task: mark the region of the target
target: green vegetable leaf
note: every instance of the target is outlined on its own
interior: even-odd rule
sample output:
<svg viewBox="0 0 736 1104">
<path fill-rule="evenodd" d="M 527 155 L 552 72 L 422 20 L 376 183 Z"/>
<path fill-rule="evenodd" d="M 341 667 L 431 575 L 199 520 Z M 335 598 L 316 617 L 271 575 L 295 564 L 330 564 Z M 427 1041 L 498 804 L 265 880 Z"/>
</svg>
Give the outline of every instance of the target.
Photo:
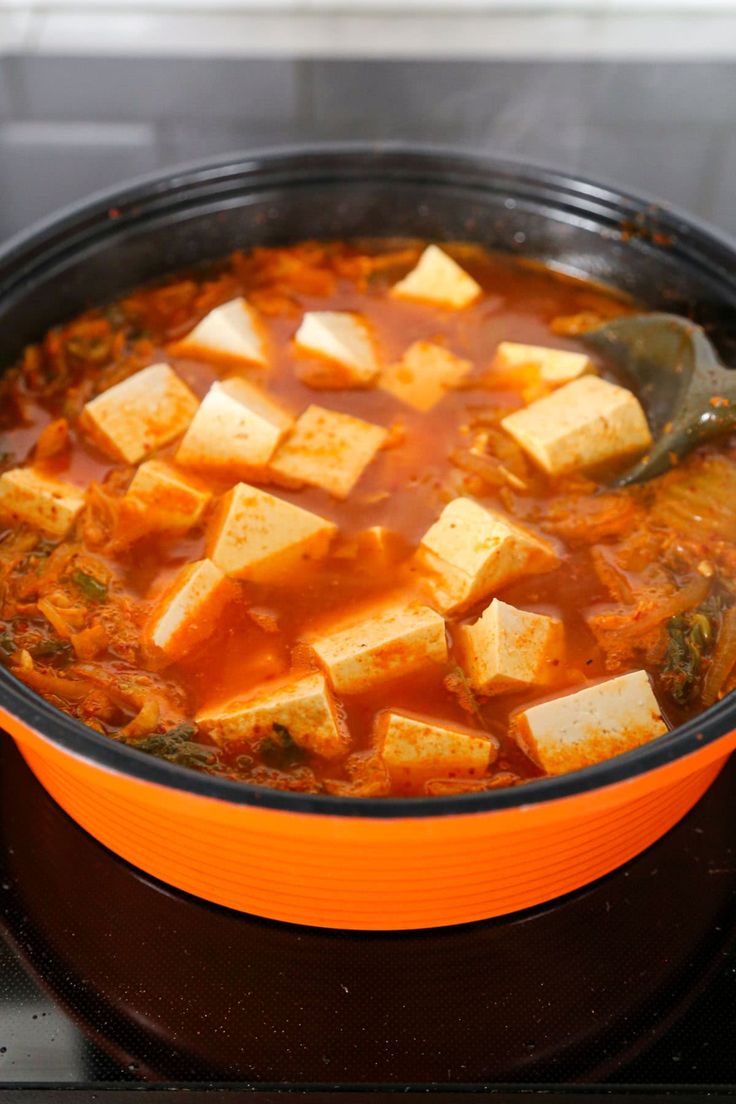
<svg viewBox="0 0 736 1104">
<path fill-rule="evenodd" d="M 197 729 L 195 725 L 189 722 L 181 722 L 167 730 L 164 735 L 168 739 L 174 741 L 188 741 L 197 735 Z"/>
<path fill-rule="evenodd" d="M 48 639 L 42 640 L 27 649 L 34 660 L 41 659 L 45 659 L 68 660 L 72 657 L 73 651 L 72 647 L 68 641 Z"/>
<path fill-rule="evenodd" d="M 96 602 L 104 602 L 107 598 L 108 590 L 107 585 L 101 582 L 90 574 L 80 570 L 75 570 L 71 576 L 72 581 L 85 596 L 89 599 Z"/>
<path fill-rule="evenodd" d="M 710 654 L 717 638 L 722 611 L 726 603 L 721 595 L 712 595 L 696 609 L 672 617 L 666 624 L 667 647 L 661 672 L 662 681 L 667 691 L 678 704 L 684 705 L 688 702 L 699 685 L 704 661 Z"/>
<path fill-rule="evenodd" d="M 196 769 L 217 768 L 220 764 L 219 753 L 217 749 L 194 742 L 198 729 L 192 724 L 183 722 L 162 733 L 155 733 L 130 745 L 140 750 L 170 762 Z"/>
<path fill-rule="evenodd" d="M 281 747 L 285 749 L 292 749 L 297 746 L 294 741 L 289 730 L 286 726 L 275 722 L 272 727 L 275 734 Z"/>
<path fill-rule="evenodd" d="M 285 770 L 303 763 L 306 758 L 306 753 L 294 740 L 287 727 L 275 722 L 272 727 L 274 735 L 263 738 L 258 748 L 261 759 L 265 765 L 281 770 Z"/>
</svg>

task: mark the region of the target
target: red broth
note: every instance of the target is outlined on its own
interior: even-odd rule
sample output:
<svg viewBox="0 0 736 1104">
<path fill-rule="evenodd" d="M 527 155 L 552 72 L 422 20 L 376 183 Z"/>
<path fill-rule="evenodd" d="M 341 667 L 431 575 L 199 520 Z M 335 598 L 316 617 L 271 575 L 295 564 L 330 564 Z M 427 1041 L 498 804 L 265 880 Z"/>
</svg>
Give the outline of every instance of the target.
<svg viewBox="0 0 736 1104">
<path fill-rule="evenodd" d="M 29 463 L 86 490 L 86 504 L 68 537 L 51 538 L 6 512 L 0 558 L 3 599 L 0 656 L 14 673 L 60 708 L 111 737 L 204 772 L 291 790 L 376 796 L 455 792 L 518 784 L 544 773 L 516 741 L 515 717 L 527 704 L 636 669 L 650 673 L 664 718 L 673 726 L 733 687 L 731 604 L 736 553 L 736 514 L 723 497 L 723 481 L 734 488 L 734 443 L 730 439 L 698 452 L 673 472 L 645 487 L 612 492 L 588 472 L 548 478 L 502 429 L 500 419 L 543 393 L 532 372 L 501 376 L 492 366 L 497 344 L 507 341 L 585 352 L 580 333 L 633 307 L 606 290 L 464 244 L 448 250 L 483 289 L 479 299 L 460 310 L 395 298 L 389 289 L 414 266 L 424 246 L 414 242 L 356 242 L 259 249 L 135 292 L 47 334 L 3 380 L 2 450 L 4 471 Z M 389 439 L 343 502 L 317 487 L 289 488 L 267 481 L 263 489 L 334 522 L 339 529 L 327 556 L 270 583 L 237 582 L 209 637 L 173 664 L 143 644 L 142 634 L 151 610 L 183 565 L 203 558 L 209 518 L 183 535 L 125 533 L 117 510 L 135 470 L 98 449 L 78 421 L 87 400 L 145 367 L 165 360 L 200 399 L 217 379 L 236 374 L 260 386 L 296 417 L 312 402 L 389 429 Z M 279 735 L 217 744 L 195 720 L 198 711 L 247 694 L 257 685 L 314 667 L 304 636 L 398 595 L 401 601 L 426 600 L 414 556 L 421 537 L 451 499 L 464 495 L 504 513 L 552 543 L 560 557 L 559 568 L 524 577 L 496 592 L 504 602 L 563 622 L 566 648 L 551 685 L 487 696 L 469 686 L 456 627 L 476 621 L 493 594 L 447 618 L 449 658 L 356 693 L 338 695 L 337 708 L 350 737 L 344 755 L 328 760 Z M 417 412 L 380 387 L 323 389 L 330 366 L 296 349 L 293 338 L 305 311 L 356 311 L 371 325 L 382 364 L 392 364 L 414 340 L 432 340 L 471 363 L 469 375 L 428 412 Z M 375 744 L 375 722 L 388 710 L 404 711 L 451 728 L 489 734 L 495 747 L 487 772 L 399 779 L 385 770 Z M 214 307 L 242 295 L 259 311 L 268 336 L 269 366 L 264 368 L 181 357 L 169 348 Z M 218 497 L 237 480 L 196 474 Z M 373 548 L 364 531 L 375 525 L 390 531 L 385 548 Z M 62 619 L 48 620 L 49 602 L 60 604 Z M 156 454 L 173 459 L 178 440 Z"/>
</svg>

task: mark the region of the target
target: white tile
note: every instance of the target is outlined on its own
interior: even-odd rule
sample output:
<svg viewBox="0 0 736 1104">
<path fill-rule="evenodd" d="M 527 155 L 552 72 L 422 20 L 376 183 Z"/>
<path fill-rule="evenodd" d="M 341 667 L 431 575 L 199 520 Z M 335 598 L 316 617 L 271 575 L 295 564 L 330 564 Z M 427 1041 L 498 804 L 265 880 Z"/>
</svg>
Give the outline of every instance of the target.
<svg viewBox="0 0 736 1104">
<path fill-rule="evenodd" d="M 34 24 L 34 18 L 29 5 L 24 4 L 16 6 L 8 4 L 6 0 L 0 0 L 0 59 L 5 53 L 19 52 L 29 47 L 32 43 L 32 32 Z"/>
<path fill-rule="evenodd" d="M 256 56 L 273 55 L 369 57 L 592 58 L 656 58 L 733 57 L 736 53 L 736 16 L 714 0 L 695 13 L 658 15 L 620 9 L 614 14 L 586 11 L 581 0 L 572 11 L 550 14 L 546 9 L 522 14 L 507 3 L 503 7 L 470 9 L 466 0 L 462 15 L 435 0 L 409 1 L 387 15 L 389 0 L 330 11 L 317 7 L 317 0 L 310 0 L 311 11 L 268 7 L 269 11 L 232 9 L 216 13 L 188 10 L 151 12 L 137 9 L 48 10 L 39 21 L 38 50 L 48 53 L 103 54 Z"/>
<path fill-rule="evenodd" d="M 216 54 L 220 57 L 302 53 L 301 42 L 307 50 L 314 37 L 300 20 L 256 13 L 242 16 L 224 13 L 212 14 L 150 12 L 131 10 L 100 12 L 51 11 L 44 17 L 39 34 L 38 49 L 41 53 L 62 53 L 151 56 L 181 56 L 198 57 Z M 241 107 L 247 110 L 247 103 L 241 103 Z"/>
</svg>

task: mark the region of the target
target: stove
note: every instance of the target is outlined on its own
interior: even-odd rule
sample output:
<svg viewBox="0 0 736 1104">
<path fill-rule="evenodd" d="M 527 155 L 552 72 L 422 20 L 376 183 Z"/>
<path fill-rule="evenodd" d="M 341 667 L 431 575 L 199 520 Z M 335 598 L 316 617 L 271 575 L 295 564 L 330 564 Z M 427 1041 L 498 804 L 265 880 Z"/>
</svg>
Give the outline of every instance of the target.
<svg viewBox="0 0 736 1104">
<path fill-rule="evenodd" d="M 555 903 L 504 919 L 417 933 L 337 933 L 271 922 L 220 909 L 156 883 L 104 849 L 73 823 L 42 790 L 9 740 L 3 741 L 0 759 L 0 1084 L 117 1088 L 128 1083 L 248 1086 L 257 1090 L 335 1088 L 385 1091 L 589 1087 L 611 1091 L 654 1086 L 723 1087 L 736 1084 L 736 760 L 728 766 L 706 798 L 661 841 L 621 870 Z"/>
<path fill-rule="evenodd" d="M 125 864 L 87 836 L 46 796 L 7 737 L 0 739 L 0 1104 L 35 1096 L 66 1101 L 115 1100 L 172 1100 L 177 1086 L 190 1104 L 216 1090 L 226 1095 L 316 1097 L 339 1088 L 345 1100 L 399 1094 L 412 1101 L 430 1091 L 448 1101 L 474 1091 L 501 1097 L 727 1097 L 736 1092 L 736 761 L 729 764 L 705 799 L 661 841 L 628 865 L 584 890 L 524 914 L 456 928 L 415 933 L 343 933 L 305 929 L 235 914 L 169 889 Z M 172 163 L 268 145 L 336 138 L 431 141 L 552 163 L 672 200 L 729 231 L 736 232 L 736 64 L 711 62 L 374 61 L 289 57 L 247 59 L 17 56 L 0 58 L 0 240 L 87 192 Z"/>
</svg>

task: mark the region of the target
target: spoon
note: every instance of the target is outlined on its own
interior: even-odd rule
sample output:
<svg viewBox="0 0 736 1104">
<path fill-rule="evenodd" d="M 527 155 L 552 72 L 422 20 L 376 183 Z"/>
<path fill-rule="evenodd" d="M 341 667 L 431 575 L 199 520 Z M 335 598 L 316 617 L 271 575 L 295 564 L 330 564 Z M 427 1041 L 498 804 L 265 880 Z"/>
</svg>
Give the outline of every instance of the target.
<svg viewBox="0 0 736 1104">
<path fill-rule="evenodd" d="M 624 316 L 582 335 L 582 340 L 628 376 L 645 410 L 655 442 L 647 455 L 613 481 L 615 486 L 624 486 L 648 480 L 668 470 L 699 444 L 736 427 L 736 372 L 724 366 L 702 328 L 683 317 L 665 313 Z"/>
</svg>

